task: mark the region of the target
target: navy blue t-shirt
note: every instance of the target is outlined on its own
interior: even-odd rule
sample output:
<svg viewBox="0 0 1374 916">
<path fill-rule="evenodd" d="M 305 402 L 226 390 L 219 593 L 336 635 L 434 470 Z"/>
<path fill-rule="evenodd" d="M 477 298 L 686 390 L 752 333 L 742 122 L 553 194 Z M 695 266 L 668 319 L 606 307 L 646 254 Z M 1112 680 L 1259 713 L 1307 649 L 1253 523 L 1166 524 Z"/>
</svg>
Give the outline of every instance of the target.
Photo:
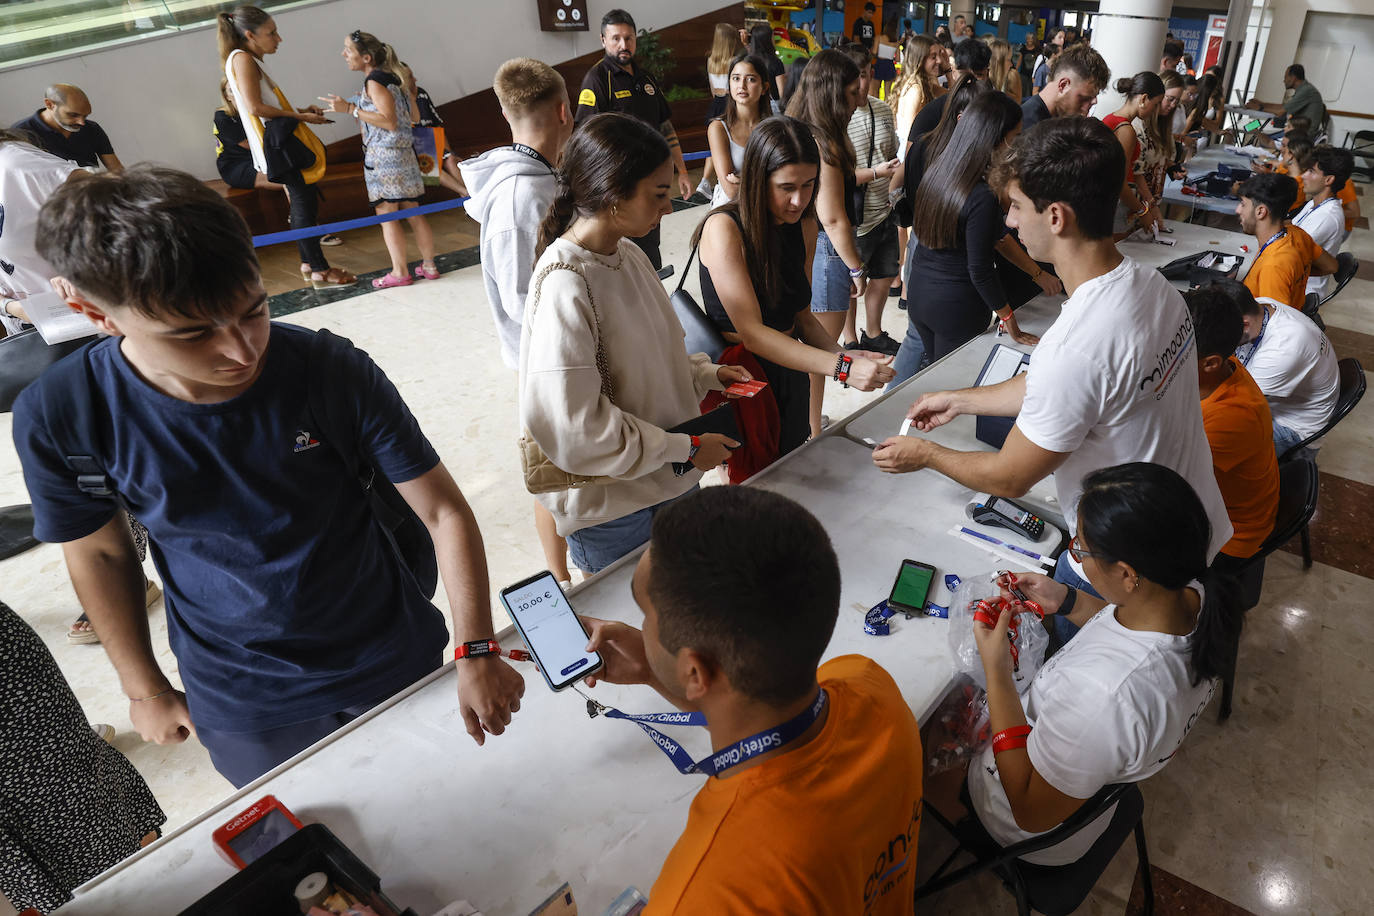
<svg viewBox="0 0 1374 916">
<path fill-rule="evenodd" d="M 93 167 L 102 165 L 101 156 L 114 154 L 111 142 L 101 126 L 93 120 L 87 119 L 83 127 L 67 136 L 46 124 L 41 117 L 42 109 L 31 116 L 12 124 L 13 128 L 29 132 L 35 136 L 41 148 L 60 158 L 76 162 L 80 166 Z"/>
<path fill-rule="evenodd" d="M 162 394 L 138 376 L 122 354 L 118 337 L 102 341 L 85 350 L 94 377 L 97 409 L 104 403 L 113 419 L 100 433 L 107 473 L 135 517 L 149 529 L 151 554 L 164 584 L 169 636 L 195 723 L 223 731 L 249 732 L 298 723 L 391 695 L 438 667 L 449 634 L 443 618 L 405 571 L 375 521 L 361 484 L 308 410 L 312 331 L 274 322 L 262 374 L 249 390 L 228 402 L 195 405 Z M 38 413 L 40 379 L 15 404 L 13 431 L 35 515 L 35 536 L 46 542 L 67 542 L 89 535 L 107 523 L 117 510 L 112 502 L 81 494 Z M 440 460 L 392 383 L 366 354 L 342 340 L 332 376 L 352 378 L 351 391 L 337 395 L 356 407 L 360 452 L 373 455 L 380 470 L 394 483 L 412 480 L 435 467 Z"/>
</svg>

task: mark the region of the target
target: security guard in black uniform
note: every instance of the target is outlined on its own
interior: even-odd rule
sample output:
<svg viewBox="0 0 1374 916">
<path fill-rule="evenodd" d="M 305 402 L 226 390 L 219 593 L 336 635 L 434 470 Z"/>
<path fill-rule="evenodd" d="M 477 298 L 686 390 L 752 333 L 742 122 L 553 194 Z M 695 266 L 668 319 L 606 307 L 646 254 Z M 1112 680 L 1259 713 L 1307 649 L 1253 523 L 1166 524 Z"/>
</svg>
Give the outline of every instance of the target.
<svg viewBox="0 0 1374 916">
<path fill-rule="evenodd" d="M 648 73 L 634 64 L 637 34 L 634 20 L 625 10 L 613 9 L 604 16 L 601 23 L 601 39 L 605 53 L 604 58 L 589 70 L 581 84 L 575 115 L 575 124 L 580 124 L 597 113 L 618 112 L 633 116 L 661 131 L 668 142 L 677 173 L 681 196 L 685 199 L 691 196 L 692 189 L 679 141 L 671 122 L 671 110 L 659 87 Z M 657 225 L 650 234 L 632 240 L 647 254 L 656 270 L 663 266 L 659 246 L 660 231 Z"/>
</svg>

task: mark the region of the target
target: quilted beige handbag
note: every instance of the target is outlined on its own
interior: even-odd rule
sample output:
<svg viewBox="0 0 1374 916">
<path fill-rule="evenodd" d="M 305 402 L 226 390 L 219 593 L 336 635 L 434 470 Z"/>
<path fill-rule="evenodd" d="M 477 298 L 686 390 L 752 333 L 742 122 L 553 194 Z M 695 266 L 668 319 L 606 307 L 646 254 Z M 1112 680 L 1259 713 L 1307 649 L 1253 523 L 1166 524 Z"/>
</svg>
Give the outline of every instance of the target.
<svg viewBox="0 0 1374 916">
<path fill-rule="evenodd" d="M 524 429 L 518 443 L 525 485 L 532 495 L 607 484 L 615 479 L 608 476 L 589 476 L 573 474 L 556 466 L 528 431 Z M 535 279 L 534 294 L 530 301 L 531 321 L 538 306 L 543 281 L 553 270 L 564 269 L 572 271 L 583 279 L 592 309 L 596 333 L 596 350 L 595 361 L 601 381 L 601 393 L 614 402 L 613 387 L 609 375 L 598 311 L 586 276 L 577 266 L 564 262 L 555 262 L 546 266 Z"/>
</svg>

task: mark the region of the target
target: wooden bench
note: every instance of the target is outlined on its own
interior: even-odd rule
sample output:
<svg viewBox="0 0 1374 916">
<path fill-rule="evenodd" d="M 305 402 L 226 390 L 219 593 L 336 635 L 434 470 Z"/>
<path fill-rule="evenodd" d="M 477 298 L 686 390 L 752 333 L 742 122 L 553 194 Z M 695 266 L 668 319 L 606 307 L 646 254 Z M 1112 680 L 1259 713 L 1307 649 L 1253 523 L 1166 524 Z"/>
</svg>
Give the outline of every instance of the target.
<svg viewBox="0 0 1374 916">
<path fill-rule="evenodd" d="M 319 222 L 326 223 L 369 216 L 375 213 L 368 200 L 361 161 L 330 163 L 323 178 L 316 185 L 319 195 Z M 279 190 L 230 188 L 222 179 L 205 182 L 232 204 L 244 218 L 254 236 L 287 230 L 289 222 L 289 205 L 285 193 Z M 427 187 L 422 203 L 432 203 L 452 198 L 452 192 L 437 186 Z"/>
</svg>

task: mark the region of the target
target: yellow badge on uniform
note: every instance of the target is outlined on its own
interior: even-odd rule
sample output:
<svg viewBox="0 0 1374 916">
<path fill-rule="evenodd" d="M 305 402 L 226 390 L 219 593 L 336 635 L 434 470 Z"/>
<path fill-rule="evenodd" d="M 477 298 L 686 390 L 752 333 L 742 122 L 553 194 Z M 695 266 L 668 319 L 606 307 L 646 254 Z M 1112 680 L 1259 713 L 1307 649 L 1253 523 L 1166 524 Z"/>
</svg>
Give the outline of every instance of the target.
<svg viewBox="0 0 1374 916">
<path fill-rule="evenodd" d="M 620 99 L 629 98 L 633 93 L 629 90 L 621 90 L 615 92 L 614 95 L 616 99 Z"/>
<path fill-rule="evenodd" d="M 583 88 L 579 96 L 578 104 L 591 107 L 595 107 L 597 103 L 595 92 L 589 88 Z"/>
</svg>

